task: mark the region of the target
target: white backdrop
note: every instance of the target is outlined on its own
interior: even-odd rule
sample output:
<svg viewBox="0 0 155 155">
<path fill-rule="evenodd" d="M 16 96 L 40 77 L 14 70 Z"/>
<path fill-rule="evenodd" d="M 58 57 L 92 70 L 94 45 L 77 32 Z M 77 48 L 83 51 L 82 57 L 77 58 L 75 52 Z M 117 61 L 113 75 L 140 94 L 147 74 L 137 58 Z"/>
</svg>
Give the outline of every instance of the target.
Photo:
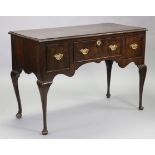
<svg viewBox="0 0 155 155">
<path fill-rule="evenodd" d="M 155 17 L 0 17 L 0 72 L 1 70 L 0 81 L 1 90 L 0 111 L 1 115 L 0 120 L 0 138 L 44 138 L 38 134 L 42 127 L 42 114 L 39 94 L 37 89 L 35 76 L 22 74 L 19 83 L 23 108 L 23 120 L 16 120 L 14 116 L 17 110 L 17 104 L 10 78 L 11 63 L 10 37 L 7 33 L 11 30 L 30 29 L 50 27 L 58 27 L 75 25 L 79 25 L 110 22 L 115 23 L 144 27 L 148 28 L 146 48 L 146 63 L 148 67 L 148 71 L 144 91 L 143 102 L 146 109 L 142 112 L 137 111 L 138 103 L 138 71 L 135 65 L 131 64 L 125 69 L 121 69 L 115 64 L 113 65 L 111 91 L 112 91 L 112 96 L 110 100 L 105 99 L 106 89 L 106 74 L 105 65 L 103 62 L 99 64 L 92 63 L 85 65 L 78 69 L 74 77 L 70 78 L 63 75 L 57 76 L 49 92 L 48 101 L 48 114 L 49 134 L 47 138 L 155 138 L 155 110 L 155 106 L 153 103 L 155 99 L 154 95 L 155 89 L 154 75 L 155 69 Z"/>
</svg>

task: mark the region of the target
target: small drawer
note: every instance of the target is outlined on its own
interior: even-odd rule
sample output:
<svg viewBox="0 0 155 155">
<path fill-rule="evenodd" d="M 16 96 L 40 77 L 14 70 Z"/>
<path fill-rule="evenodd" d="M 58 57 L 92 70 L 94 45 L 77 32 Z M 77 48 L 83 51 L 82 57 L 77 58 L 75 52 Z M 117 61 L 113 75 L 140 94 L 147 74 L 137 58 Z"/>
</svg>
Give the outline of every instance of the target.
<svg viewBox="0 0 155 155">
<path fill-rule="evenodd" d="M 106 41 L 106 51 L 108 52 L 108 56 L 118 56 L 122 54 L 123 45 L 122 47 L 123 43 L 122 38 L 118 37 L 116 38 L 108 38 Z"/>
<path fill-rule="evenodd" d="M 144 39 L 144 35 L 136 35 L 134 36 L 130 36 L 126 37 L 125 42 L 125 56 L 129 58 L 135 57 L 139 57 L 143 56 L 143 45 L 145 44 Z"/>
<path fill-rule="evenodd" d="M 95 39 L 97 40 L 85 40 L 77 42 L 74 43 L 74 57 L 75 61 L 80 61 L 94 59 L 101 58 L 107 55 L 105 51 L 105 40 L 103 39 L 97 39 L 99 40 Z"/>
<path fill-rule="evenodd" d="M 68 43 L 53 43 L 55 44 L 51 43 L 53 44 L 47 44 L 47 60 L 46 58 L 47 64 L 47 71 L 60 70 L 69 68 L 69 47 Z"/>
</svg>

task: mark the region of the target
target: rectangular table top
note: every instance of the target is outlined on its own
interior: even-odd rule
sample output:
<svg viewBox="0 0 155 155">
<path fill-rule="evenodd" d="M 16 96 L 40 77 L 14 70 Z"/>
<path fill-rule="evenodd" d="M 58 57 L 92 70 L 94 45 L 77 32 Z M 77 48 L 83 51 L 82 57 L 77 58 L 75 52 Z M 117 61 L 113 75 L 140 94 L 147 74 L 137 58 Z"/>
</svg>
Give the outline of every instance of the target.
<svg viewBox="0 0 155 155">
<path fill-rule="evenodd" d="M 14 31 L 10 31 L 9 34 L 12 34 L 26 38 L 27 38 L 41 42 L 48 41 L 65 39 L 69 39 L 74 38 L 81 37 L 107 35 L 111 34 L 124 33 L 140 31 L 146 31 L 146 29 L 145 28 L 129 26 L 117 24 L 111 23 L 102 23 L 100 24 L 84 25 L 76 26 L 64 27 L 52 28 L 36 29 L 28 30 Z"/>
</svg>

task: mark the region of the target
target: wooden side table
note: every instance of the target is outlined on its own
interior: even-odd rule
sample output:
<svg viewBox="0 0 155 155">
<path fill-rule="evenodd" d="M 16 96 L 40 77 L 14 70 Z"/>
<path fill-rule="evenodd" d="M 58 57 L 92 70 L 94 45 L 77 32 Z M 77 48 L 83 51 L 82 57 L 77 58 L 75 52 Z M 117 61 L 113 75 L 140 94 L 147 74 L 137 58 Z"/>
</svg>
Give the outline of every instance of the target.
<svg viewBox="0 0 155 155">
<path fill-rule="evenodd" d="M 99 24 L 79 26 L 59 28 L 40 29 L 17 31 L 12 31 L 8 33 L 11 34 L 12 56 L 12 69 L 11 76 L 14 88 L 18 103 L 18 109 L 17 118 L 22 118 L 22 109 L 20 97 L 18 87 L 18 78 L 23 69 L 23 71 L 28 74 L 33 73 L 37 76 L 37 82 L 40 93 L 42 105 L 43 113 L 43 129 L 42 134 L 44 135 L 48 134 L 46 119 L 47 101 L 47 94 L 55 76 L 59 74 L 64 74 L 68 76 L 73 76 L 76 70 L 82 65 L 86 63 L 93 62 L 98 62 L 105 61 L 107 69 L 107 98 L 110 98 L 110 86 L 111 72 L 113 61 L 117 62 L 119 66 L 123 68 L 127 66 L 129 63 L 134 62 L 137 66 L 139 70 L 139 109 L 143 111 L 142 100 L 143 86 L 144 84 L 147 68 L 144 63 L 145 55 L 145 46 L 146 30 L 145 28 L 135 27 L 128 26 L 110 23 L 103 24 Z"/>
</svg>

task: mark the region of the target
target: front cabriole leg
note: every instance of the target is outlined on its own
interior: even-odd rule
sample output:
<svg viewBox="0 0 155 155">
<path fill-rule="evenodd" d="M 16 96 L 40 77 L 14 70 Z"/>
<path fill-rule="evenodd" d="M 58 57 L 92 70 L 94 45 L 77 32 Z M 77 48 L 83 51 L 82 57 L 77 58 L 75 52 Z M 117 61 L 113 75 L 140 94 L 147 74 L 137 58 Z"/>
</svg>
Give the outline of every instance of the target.
<svg viewBox="0 0 155 155">
<path fill-rule="evenodd" d="M 18 104 L 18 114 L 17 112 L 16 116 L 19 120 L 22 116 L 22 108 L 20 96 L 18 86 L 18 79 L 20 75 L 21 72 L 15 71 L 13 70 L 11 73 L 11 77 L 14 89 Z"/>
<path fill-rule="evenodd" d="M 47 135 L 48 134 L 47 125 L 47 117 L 46 119 L 47 115 L 47 97 L 48 91 L 52 83 L 53 82 L 46 82 L 38 80 L 37 83 L 39 90 L 41 98 L 42 105 L 43 115 L 43 126 L 42 135 Z"/>
<path fill-rule="evenodd" d="M 147 66 L 144 64 L 142 65 L 138 65 L 139 71 L 139 110 L 143 110 L 144 108 L 142 105 L 142 100 L 143 88 L 145 80 L 147 70 Z"/>
</svg>

